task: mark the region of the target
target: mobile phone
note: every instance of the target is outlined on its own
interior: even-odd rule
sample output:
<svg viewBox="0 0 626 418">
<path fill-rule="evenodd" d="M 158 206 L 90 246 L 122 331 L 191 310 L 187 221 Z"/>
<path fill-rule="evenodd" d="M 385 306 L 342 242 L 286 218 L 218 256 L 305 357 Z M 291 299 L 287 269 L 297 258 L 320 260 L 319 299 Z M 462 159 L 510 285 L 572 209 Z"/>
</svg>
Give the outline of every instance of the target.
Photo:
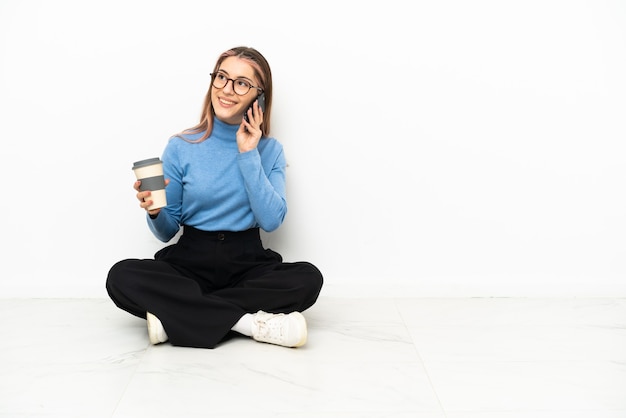
<svg viewBox="0 0 626 418">
<path fill-rule="evenodd" d="M 261 93 L 251 104 L 244 114 L 244 119 L 249 123 L 248 112 L 249 109 L 253 109 L 254 102 L 258 100 L 258 103 L 260 108 L 264 113 L 265 111 L 265 97 L 264 93 Z"/>
</svg>

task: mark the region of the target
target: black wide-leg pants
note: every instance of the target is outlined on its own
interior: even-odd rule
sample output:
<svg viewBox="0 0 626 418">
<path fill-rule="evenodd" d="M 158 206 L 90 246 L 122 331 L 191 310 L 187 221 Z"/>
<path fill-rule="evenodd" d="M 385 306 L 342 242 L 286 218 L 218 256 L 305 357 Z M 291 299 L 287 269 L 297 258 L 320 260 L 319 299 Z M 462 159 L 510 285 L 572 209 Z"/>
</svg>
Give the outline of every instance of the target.
<svg viewBox="0 0 626 418">
<path fill-rule="evenodd" d="M 312 306 L 318 298 L 323 282 L 322 273 L 309 262 L 284 263 L 281 256 L 272 250 L 263 248 L 258 227 L 242 232 L 206 232 L 185 225 L 183 234 L 177 243 L 164 248 L 156 253 L 154 259 L 129 259 L 118 262 L 109 271 L 106 286 L 109 295 L 118 307 L 138 317 L 145 318 L 147 312 L 154 313 L 161 321 L 172 345 L 213 348 L 226 338 L 234 324 L 246 313 L 254 313 L 260 310 L 275 313 L 301 312 Z"/>
</svg>

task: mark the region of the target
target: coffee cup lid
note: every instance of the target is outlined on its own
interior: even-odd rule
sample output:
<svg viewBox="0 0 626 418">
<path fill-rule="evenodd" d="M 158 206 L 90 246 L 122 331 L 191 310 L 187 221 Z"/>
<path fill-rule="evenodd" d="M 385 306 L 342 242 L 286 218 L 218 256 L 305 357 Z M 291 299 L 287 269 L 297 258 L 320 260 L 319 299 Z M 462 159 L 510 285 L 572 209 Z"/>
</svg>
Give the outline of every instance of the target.
<svg viewBox="0 0 626 418">
<path fill-rule="evenodd" d="M 153 158 L 151 158 L 143 160 L 138 161 L 133 163 L 133 170 L 139 168 L 147 166 L 161 163 L 161 160 L 157 157 Z"/>
</svg>

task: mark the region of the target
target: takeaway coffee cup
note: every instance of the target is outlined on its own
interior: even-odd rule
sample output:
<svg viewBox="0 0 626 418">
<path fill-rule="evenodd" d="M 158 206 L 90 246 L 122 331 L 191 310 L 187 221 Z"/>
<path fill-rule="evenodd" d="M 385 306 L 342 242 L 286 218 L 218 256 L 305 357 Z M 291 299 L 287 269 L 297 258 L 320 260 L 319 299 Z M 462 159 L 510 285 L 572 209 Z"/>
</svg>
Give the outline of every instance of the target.
<svg viewBox="0 0 626 418">
<path fill-rule="evenodd" d="M 151 195 L 150 199 L 154 202 L 146 209 L 151 210 L 161 208 L 167 205 L 162 162 L 158 157 L 134 162 L 132 170 L 133 168 L 137 180 L 141 181 L 140 188 L 141 191 L 151 191 Z"/>
</svg>

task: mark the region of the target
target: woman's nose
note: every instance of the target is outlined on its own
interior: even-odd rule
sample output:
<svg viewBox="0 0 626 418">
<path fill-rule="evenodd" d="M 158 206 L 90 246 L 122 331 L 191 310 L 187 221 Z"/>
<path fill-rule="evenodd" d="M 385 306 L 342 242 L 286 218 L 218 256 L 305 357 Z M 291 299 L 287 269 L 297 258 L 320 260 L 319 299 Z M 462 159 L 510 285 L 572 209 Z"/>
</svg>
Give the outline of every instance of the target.
<svg viewBox="0 0 626 418">
<path fill-rule="evenodd" d="M 227 79 L 226 84 L 223 88 L 223 91 L 229 94 L 235 93 L 234 92 L 234 81 L 232 80 L 228 80 Z"/>
</svg>

